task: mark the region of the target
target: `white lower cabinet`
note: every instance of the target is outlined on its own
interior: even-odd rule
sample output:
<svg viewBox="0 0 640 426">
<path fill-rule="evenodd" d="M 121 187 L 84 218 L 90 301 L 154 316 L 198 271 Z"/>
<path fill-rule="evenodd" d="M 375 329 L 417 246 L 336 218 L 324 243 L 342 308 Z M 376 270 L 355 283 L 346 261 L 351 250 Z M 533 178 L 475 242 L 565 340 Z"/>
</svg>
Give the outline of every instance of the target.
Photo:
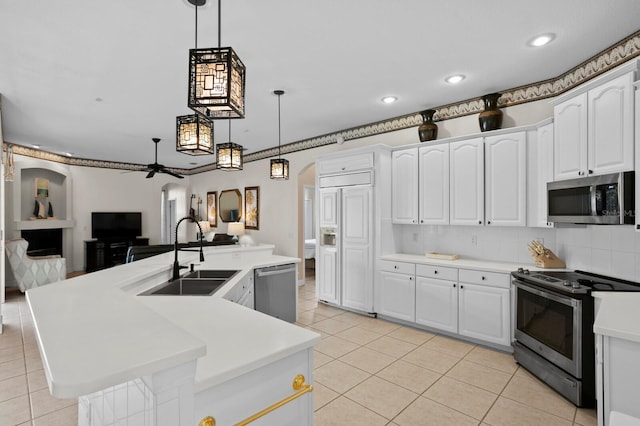
<svg viewBox="0 0 640 426">
<path fill-rule="evenodd" d="M 459 316 L 458 333 L 461 335 L 505 346 L 510 346 L 510 290 L 482 285 L 470 284 L 460 282 L 459 287 Z"/>
<path fill-rule="evenodd" d="M 416 284 L 416 323 L 424 325 L 453 333 L 458 333 L 458 294 L 457 283 L 445 280 L 422 277 L 417 277 Z"/>
<path fill-rule="evenodd" d="M 511 341 L 511 305 L 510 276 L 506 273 L 453 268 L 449 267 L 382 260 L 376 306 L 378 314 L 411 322 L 439 330 L 495 345 L 509 348 Z"/>
<path fill-rule="evenodd" d="M 380 314 L 411 322 L 415 322 L 415 301 L 416 283 L 414 275 L 401 274 L 382 271 L 380 283 L 381 287 L 380 291 L 381 299 L 379 306 L 379 312 Z"/>
<path fill-rule="evenodd" d="M 223 296 L 225 299 L 252 309 L 255 307 L 254 290 L 253 271 L 251 271 Z"/>
</svg>

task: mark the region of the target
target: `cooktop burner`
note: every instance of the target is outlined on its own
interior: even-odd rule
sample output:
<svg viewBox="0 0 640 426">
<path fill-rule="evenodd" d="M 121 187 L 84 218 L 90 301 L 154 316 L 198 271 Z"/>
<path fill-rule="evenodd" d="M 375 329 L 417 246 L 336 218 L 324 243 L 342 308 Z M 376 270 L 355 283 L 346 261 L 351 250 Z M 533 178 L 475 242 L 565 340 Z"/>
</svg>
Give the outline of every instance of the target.
<svg viewBox="0 0 640 426">
<path fill-rule="evenodd" d="M 561 291 L 576 294 L 583 294 L 593 291 L 640 291 L 640 283 L 613 278 L 578 270 L 574 271 L 530 271 L 519 267 L 518 271 L 512 273 L 513 276 L 521 280 L 557 289 Z"/>
</svg>

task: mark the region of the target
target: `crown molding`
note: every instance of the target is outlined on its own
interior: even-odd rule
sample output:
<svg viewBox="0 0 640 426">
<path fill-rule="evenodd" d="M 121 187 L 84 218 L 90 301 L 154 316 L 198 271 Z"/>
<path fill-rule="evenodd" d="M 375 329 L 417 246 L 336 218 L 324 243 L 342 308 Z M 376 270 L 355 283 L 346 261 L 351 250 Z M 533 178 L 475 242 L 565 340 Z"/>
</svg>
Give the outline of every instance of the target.
<svg viewBox="0 0 640 426">
<path fill-rule="evenodd" d="M 555 78 L 501 91 L 498 107 L 508 107 L 558 96 L 628 61 L 640 56 L 640 30 Z M 282 155 L 337 143 L 339 137 L 345 141 L 372 136 L 419 126 L 422 122 L 420 112 L 358 126 L 336 132 L 281 145 L 280 151 Z M 134 164 L 86 159 L 73 158 L 12 144 L 16 154 L 72 165 L 142 171 L 147 166 Z M 430 109 L 435 109 L 434 121 L 442 121 L 479 113 L 484 109 L 482 99 L 478 97 Z M 246 163 L 276 156 L 279 148 L 275 147 L 243 155 Z M 170 169 L 180 174 L 189 175 L 215 170 L 217 164 L 213 163 L 191 169 Z"/>
</svg>

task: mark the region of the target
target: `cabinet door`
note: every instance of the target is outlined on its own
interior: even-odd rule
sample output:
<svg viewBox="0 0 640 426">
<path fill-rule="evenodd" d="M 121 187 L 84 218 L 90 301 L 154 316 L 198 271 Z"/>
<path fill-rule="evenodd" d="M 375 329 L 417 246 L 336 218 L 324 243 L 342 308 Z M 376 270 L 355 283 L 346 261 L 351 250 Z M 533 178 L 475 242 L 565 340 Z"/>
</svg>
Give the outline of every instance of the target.
<svg viewBox="0 0 640 426">
<path fill-rule="evenodd" d="M 415 276 L 409 275 L 384 272 L 380 272 L 381 278 L 380 301 L 378 313 L 383 315 L 411 322 L 415 322 Z"/>
<path fill-rule="evenodd" d="M 516 133 L 487 137 L 484 142 L 485 154 L 485 186 L 486 224 L 497 226 L 526 226 L 526 132 L 517 132 Z"/>
<path fill-rule="evenodd" d="M 340 281 L 342 305 L 348 307 L 366 312 L 373 312 L 373 289 L 372 234 L 373 230 L 372 215 L 372 187 L 367 187 L 342 188 L 342 210 L 341 214 L 342 226 L 340 230 L 342 237 L 340 266 L 341 270 Z"/>
<path fill-rule="evenodd" d="M 482 225 L 484 221 L 484 173 L 483 138 L 475 138 L 450 144 L 450 225 Z"/>
<path fill-rule="evenodd" d="M 587 163 L 587 93 L 584 93 L 557 105 L 554 108 L 554 161 L 554 180 L 572 179 L 586 175 Z"/>
<path fill-rule="evenodd" d="M 413 224 L 418 223 L 418 149 L 415 148 L 398 151 L 393 151 L 392 156 L 392 222 L 400 224 Z"/>
<path fill-rule="evenodd" d="M 470 337 L 506 346 L 510 346 L 510 290 L 506 289 L 465 283 L 460 282 L 459 295 L 459 334 Z"/>
<path fill-rule="evenodd" d="M 528 176 L 527 195 L 527 225 L 530 227 L 553 227 L 553 223 L 547 221 L 547 197 L 546 184 L 554 180 L 553 171 L 553 123 L 549 123 L 528 134 L 527 147 L 527 172 Z"/>
<path fill-rule="evenodd" d="M 458 333 L 458 294 L 457 283 L 451 281 L 422 277 L 417 277 L 416 282 L 416 309 L 415 318 L 416 323 L 454 333 Z"/>
<path fill-rule="evenodd" d="M 633 170 L 634 126 L 633 73 L 628 73 L 593 89 L 588 92 L 588 174 L 602 174 Z"/>
<path fill-rule="evenodd" d="M 419 197 L 419 222 L 422 224 L 449 224 L 449 144 L 441 144 L 419 148 L 419 179 L 418 183 Z"/>
<path fill-rule="evenodd" d="M 337 257 L 337 249 L 334 247 L 320 246 L 319 251 L 319 258 L 317 264 L 317 283 L 316 281 L 318 299 L 335 304 L 339 304 L 338 293 L 338 288 Z"/>
<path fill-rule="evenodd" d="M 336 227 L 338 223 L 338 189 L 319 189 L 319 227 Z"/>
</svg>

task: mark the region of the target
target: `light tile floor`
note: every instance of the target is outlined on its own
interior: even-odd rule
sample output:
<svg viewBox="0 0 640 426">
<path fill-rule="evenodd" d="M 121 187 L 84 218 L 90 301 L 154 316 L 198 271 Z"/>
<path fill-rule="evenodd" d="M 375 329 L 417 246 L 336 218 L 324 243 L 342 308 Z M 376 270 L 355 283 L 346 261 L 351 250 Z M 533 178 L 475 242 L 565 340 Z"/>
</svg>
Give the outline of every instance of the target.
<svg viewBox="0 0 640 426">
<path fill-rule="evenodd" d="M 315 347 L 314 364 L 314 383 L 315 421 L 317 426 L 334 425 L 389 425 L 393 426 L 462 425 L 596 425 L 595 410 L 578 409 L 516 364 L 510 355 L 446 337 L 316 303 L 314 277 L 309 278 L 299 292 L 299 324 L 321 334 L 323 340 Z M 0 337 L 0 426 L 30 425 L 64 426 L 77 424 L 77 402 L 53 398 L 49 394 L 27 304 L 21 292 L 9 290 L 2 311 L 4 318 L 4 332 Z"/>
<path fill-rule="evenodd" d="M 568 425 L 592 426 L 597 424 L 595 410 L 577 408 L 518 365 L 511 355 L 451 338 L 334 308 L 317 302 L 315 295 L 315 282 L 312 275 L 299 290 L 299 324 L 321 334 L 323 340 L 315 347 L 314 364 L 314 382 L 315 420 L 317 426 L 340 425 L 442 426 L 447 425 Z"/>
</svg>

